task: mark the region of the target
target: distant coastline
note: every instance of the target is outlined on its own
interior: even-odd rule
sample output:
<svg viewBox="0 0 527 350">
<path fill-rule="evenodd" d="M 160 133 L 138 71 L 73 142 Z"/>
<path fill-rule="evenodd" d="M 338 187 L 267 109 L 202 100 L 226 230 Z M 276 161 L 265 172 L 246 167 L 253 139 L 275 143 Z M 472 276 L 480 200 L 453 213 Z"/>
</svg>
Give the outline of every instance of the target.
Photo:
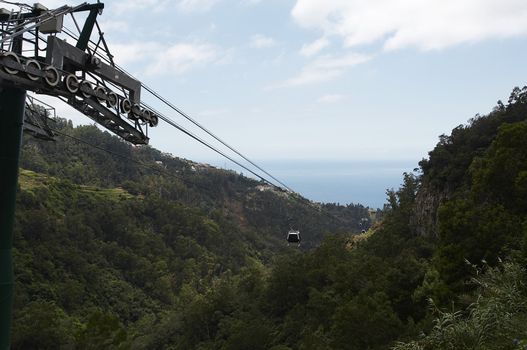
<svg viewBox="0 0 527 350">
<path fill-rule="evenodd" d="M 351 203 L 364 205 L 373 208 L 382 208 L 386 201 L 386 189 L 399 188 L 402 182 L 404 172 L 411 172 L 418 166 L 417 161 L 406 160 L 346 161 L 321 161 L 292 160 L 288 161 L 262 161 L 258 162 L 262 167 L 305 197 L 318 202 L 347 204 Z"/>
</svg>

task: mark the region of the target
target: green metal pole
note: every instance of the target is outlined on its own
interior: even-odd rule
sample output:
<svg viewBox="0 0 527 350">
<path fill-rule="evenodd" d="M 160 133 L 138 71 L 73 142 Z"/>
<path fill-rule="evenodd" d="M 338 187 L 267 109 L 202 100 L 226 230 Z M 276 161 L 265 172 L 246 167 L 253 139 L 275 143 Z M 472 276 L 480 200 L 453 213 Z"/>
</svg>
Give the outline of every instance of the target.
<svg viewBox="0 0 527 350">
<path fill-rule="evenodd" d="M 15 87 L 7 86 L 0 79 L 0 350 L 10 350 L 10 334 L 13 298 L 13 287 L 14 281 L 12 259 L 13 229 L 18 174 L 19 160 L 25 103 L 26 91 Z"/>
</svg>

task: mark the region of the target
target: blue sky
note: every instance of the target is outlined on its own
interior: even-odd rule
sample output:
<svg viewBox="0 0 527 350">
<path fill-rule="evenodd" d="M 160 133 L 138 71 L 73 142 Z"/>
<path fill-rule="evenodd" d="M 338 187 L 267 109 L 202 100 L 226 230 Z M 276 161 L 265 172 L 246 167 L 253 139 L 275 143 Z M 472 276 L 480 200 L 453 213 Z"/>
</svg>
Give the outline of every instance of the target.
<svg viewBox="0 0 527 350">
<path fill-rule="evenodd" d="M 479 113 L 488 113 L 499 99 L 506 100 L 513 87 L 526 85 L 527 74 L 527 2 L 519 0 L 184 0 L 105 1 L 105 10 L 99 19 L 115 61 L 253 160 L 269 164 L 276 161 L 350 162 L 357 161 L 413 161 L 416 165 L 437 142 L 439 136 Z M 166 125 L 161 124 L 150 133 L 152 145 L 166 152 L 194 160 L 229 166 L 207 149 Z M 58 113 L 81 123 L 92 122 L 57 103 Z M 146 100 L 183 125 L 189 124 L 152 99 Z M 43 1 L 48 7 L 61 6 L 61 1 Z"/>
</svg>

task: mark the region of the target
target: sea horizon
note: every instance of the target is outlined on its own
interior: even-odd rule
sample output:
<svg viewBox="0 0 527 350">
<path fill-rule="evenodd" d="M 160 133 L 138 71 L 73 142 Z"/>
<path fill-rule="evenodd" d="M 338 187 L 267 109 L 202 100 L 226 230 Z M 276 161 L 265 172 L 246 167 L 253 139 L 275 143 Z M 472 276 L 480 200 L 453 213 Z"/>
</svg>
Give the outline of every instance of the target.
<svg viewBox="0 0 527 350">
<path fill-rule="evenodd" d="M 324 203 L 337 203 L 342 205 L 353 204 L 360 204 L 367 207 L 382 209 L 387 200 L 386 190 L 391 189 L 398 189 L 403 181 L 403 173 L 413 172 L 418 166 L 418 161 L 410 160 L 348 160 L 342 161 L 282 160 L 278 161 L 259 161 L 259 165 L 296 192 L 313 201 Z M 220 166 L 225 168 L 225 163 Z"/>
</svg>

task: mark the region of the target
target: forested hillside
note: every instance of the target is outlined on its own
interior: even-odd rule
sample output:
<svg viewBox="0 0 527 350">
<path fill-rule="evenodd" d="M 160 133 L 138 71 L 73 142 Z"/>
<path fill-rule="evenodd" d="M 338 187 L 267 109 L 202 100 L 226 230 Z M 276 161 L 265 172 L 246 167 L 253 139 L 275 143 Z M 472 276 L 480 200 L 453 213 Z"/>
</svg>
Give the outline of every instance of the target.
<svg viewBox="0 0 527 350">
<path fill-rule="evenodd" d="M 443 136 L 416 173 L 402 175 L 402 188 L 387 191 L 387 210 L 370 231 L 357 235 L 363 217 L 368 217 L 366 207 L 354 206 L 317 205 L 233 173 L 178 159 L 149 148 L 133 148 L 91 127 L 74 128 L 61 120 L 61 130 L 144 163 L 149 167 L 121 160 L 64 138 L 53 144 L 27 140 L 24 149 L 15 234 L 16 304 L 14 327 L 14 348 L 152 349 L 524 349 L 527 344 L 527 130 L 527 88 L 514 90 L 507 104 L 500 103 L 490 114 L 476 117 Z M 301 225 L 310 243 L 302 250 L 284 247 L 282 239 L 290 217 Z"/>
<path fill-rule="evenodd" d="M 163 338 L 161 327 L 186 310 L 191 302 L 203 298 L 218 284 L 240 276 L 247 269 L 265 270 L 278 253 L 317 246 L 328 232 L 352 233 L 360 231 L 362 222 L 369 219 L 368 209 L 360 205 L 331 206 L 332 212 L 322 205 L 232 172 L 174 157 L 149 147 L 134 147 L 92 126 L 75 127 L 60 118 L 53 127 L 60 132 L 55 143 L 26 138 L 23 146 L 15 231 L 16 292 L 13 348 L 104 348 L 109 346 L 151 348 L 152 339 Z M 302 230 L 303 242 L 300 248 L 286 247 L 285 236 L 291 224 Z M 179 326 L 173 329 L 182 332 Z"/>
<path fill-rule="evenodd" d="M 260 230 L 258 234 L 265 234 L 282 240 L 289 226 L 301 226 L 306 248 L 317 245 L 325 232 L 361 231 L 360 219 L 369 218 L 368 209 L 360 205 L 335 206 L 336 210 L 327 207 L 318 203 L 314 203 L 296 194 L 291 194 L 258 181 L 251 179 L 232 171 L 225 170 L 179 158 L 159 151 L 151 147 L 134 147 L 122 141 L 117 137 L 102 132 L 94 126 L 80 126 L 76 128 L 64 120 L 58 119 L 53 127 L 62 133 L 57 135 L 56 142 L 45 142 L 30 138 L 25 139 L 21 162 L 22 168 L 70 181 L 74 184 L 111 188 L 119 187 L 132 195 L 142 197 L 156 196 L 167 202 L 177 202 L 193 208 L 198 208 L 206 215 L 219 211 L 242 227 Z M 64 133 L 72 137 L 63 137 Z"/>
</svg>

